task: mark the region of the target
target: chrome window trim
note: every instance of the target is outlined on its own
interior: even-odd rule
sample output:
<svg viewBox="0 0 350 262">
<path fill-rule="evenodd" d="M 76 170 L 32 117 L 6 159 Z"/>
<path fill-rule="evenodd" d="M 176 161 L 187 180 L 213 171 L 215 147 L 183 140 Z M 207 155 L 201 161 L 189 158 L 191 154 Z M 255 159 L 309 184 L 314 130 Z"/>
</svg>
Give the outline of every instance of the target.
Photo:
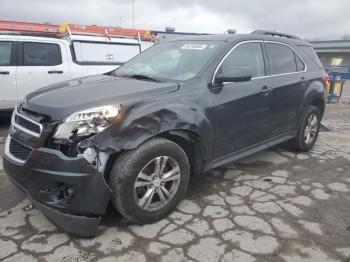
<svg viewBox="0 0 350 262">
<path fill-rule="evenodd" d="M 304 70 L 302 71 L 297 71 L 288 73 L 278 74 L 272 74 L 264 76 L 256 77 L 255 77 L 250 80 L 255 80 L 268 78 L 278 76 L 288 75 L 300 73 L 303 73 L 307 71 L 307 65 L 297 52 L 290 45 L 280 42 L 269 40 L 247 40 L 238 43 L 231 48 L 221 60 L 217 67 L 216 68 L 213 75 L 211 84 L 214 85 L 215 83 L 215 78 L 219 69 L 228 56 L 239 46 L 246 43 L 271 43 L 283 45 L 289 47 L 300 59 L 304 65 Z M 222 84 L 230 83 L 234 83 L 232 82 L 225 82 Z"/>
<path fill-rule="evenodd" d="M 10 140 L 12 139 L 10 135 L 8 135 L 5 143 L 5 155 L 10 159 L 18 163 L 23 164 L 28 160 L 22 160 L 14 156 L 10 153 Z M 19 144 L 21 142 L 19 142 L 16 140 Z"/>
<path fill-rule="evenodd" d="M 221 60 L 217 67 L 216 68 L 213 75 L 212 80 L 212 84 L 213 86 L 215 82 L 215 78 L 219 69 L 228 56 L 238 47 L 243 44 L 248 43 L 263 43 L 263 41 L 261 40 L 246 40 L 248 41 L 243 41 L 238 43 L 231 48 L 225 55 Z M 231 83 L 229 82 L 224 82 L 223 84 L 227 83 Z M 253 81 L 253 78 L 252 79 Z"/>
<path fill-rule="evenodd" d="M 11 125 L 17 128 L 18 129 L 22 130 L 22 131 L 38 138 L 39 138 L 42 132 L 43 128 L 42 124 L 39 123 L 23 115 L 18 113 L 17 108 L 18 107 L 16 107 L 12 116 L 11 123 Z M 34 131 L 29 130 L 26 128 L 16 123 L 15 119 L 16 115 L 17 115 L 22 118 L 32 123 L 38 125 L 40 129 L 40 133 L 32 132 Z"/>
</svg>

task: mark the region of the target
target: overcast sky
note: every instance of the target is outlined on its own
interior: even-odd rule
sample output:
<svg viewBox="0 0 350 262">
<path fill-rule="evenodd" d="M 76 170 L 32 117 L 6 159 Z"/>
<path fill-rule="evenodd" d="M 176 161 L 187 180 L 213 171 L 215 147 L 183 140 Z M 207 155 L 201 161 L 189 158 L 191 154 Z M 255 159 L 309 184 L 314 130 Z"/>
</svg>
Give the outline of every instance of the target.
<svg viewBox="0 0 350 262">
<path fill-rule="evenodd" d="M 135 28 L 162 30 L 167 26 L 175 27 L 176 31 L 214 33 L 223 33 L 229 28 L 236 29 L 238 33 L 249 33 L 256 29 L 265 29 L 281 31 L 296 34 L 304 38 L 313 39 L 337 39 L 345 35 L 350 35 L 350 0 L 335 0 L 331 1 L 319 0 L 208 0 L 135 0 Z M 0 20 L 8 20 L 57 23 L 67 22 L 72 23 L 107 25 L 121 25 L 125 27 L 132 27 L 132 0 L 17 0 L 0 0 L 1 7 L 0 12 Z"/>
</svg>

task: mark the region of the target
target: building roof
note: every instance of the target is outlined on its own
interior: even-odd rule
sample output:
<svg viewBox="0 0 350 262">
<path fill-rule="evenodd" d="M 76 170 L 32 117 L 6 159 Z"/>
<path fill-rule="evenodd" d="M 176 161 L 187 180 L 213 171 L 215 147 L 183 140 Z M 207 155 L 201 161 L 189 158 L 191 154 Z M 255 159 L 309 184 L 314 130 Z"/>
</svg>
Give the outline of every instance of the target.
<svg viewBox="0 0 350 262">
<path fill-rule="evenodd" d="M 323 41 L 312 41 L 311 43 L 313 46 L 316 52 L 350 52 L 350 40 L 325 40 Z"/>
</svg>

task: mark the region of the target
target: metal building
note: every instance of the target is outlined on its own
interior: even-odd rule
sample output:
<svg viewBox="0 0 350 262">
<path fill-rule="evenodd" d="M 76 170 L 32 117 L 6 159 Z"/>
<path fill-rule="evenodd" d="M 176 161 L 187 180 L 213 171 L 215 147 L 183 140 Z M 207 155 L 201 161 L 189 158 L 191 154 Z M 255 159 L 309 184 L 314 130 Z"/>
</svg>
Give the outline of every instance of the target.
<svg viewBox="0 0 350 262">
<path fill-rule="evenodd" d="M 325 68 L 333 71 L 337 71 L 343 73 L 350 73 L 350 40 L 327 40 L 325 41 L 314 41 L 310 43 L 314 46 L 314 48 Z"/>
</svg>

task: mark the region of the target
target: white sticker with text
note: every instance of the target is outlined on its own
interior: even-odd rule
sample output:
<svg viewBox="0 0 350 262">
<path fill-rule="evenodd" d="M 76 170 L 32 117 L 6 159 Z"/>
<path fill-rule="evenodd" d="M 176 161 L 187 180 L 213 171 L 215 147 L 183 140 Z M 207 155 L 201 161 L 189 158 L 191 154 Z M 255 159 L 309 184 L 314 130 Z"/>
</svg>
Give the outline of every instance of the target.
<svg viewBox="0 0 350 262">
<path fill-rule="evenodd" d="M 208 46 L 204 44 L 184 44 L 186 45 L 182 46 L 182 49 L 187 49 L 198 50 L 202 50 L 206 48 Z"/>
</svg>

